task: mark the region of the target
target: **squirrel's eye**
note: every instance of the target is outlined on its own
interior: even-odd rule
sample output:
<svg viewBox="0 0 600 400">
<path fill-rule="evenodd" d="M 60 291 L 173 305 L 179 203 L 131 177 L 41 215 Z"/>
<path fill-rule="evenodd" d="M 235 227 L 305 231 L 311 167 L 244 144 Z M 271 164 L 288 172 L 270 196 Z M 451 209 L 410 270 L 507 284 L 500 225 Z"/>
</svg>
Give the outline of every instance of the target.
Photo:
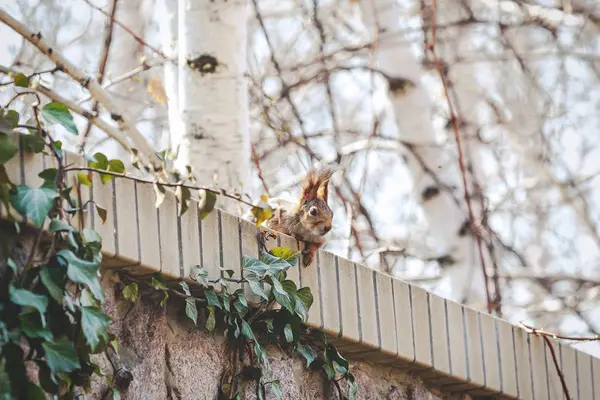
<svg viewBox="0 0 600 400">
<path fill-rule="evenodd" d="M 314 207 L 312 207 L 309 211 L 310 215 L 315 216 L 317 215 L 317 209 Z"/>
</svg>

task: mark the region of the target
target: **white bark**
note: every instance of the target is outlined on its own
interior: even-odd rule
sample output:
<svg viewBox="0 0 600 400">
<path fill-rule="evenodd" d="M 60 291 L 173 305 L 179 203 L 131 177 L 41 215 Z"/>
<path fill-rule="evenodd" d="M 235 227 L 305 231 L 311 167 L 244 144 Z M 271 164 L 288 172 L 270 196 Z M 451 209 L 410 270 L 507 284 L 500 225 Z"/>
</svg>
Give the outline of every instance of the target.
<svg viewBox="0 0 600 400">
<path fill-rule="evenodd" d="M 217 183 L 222 188 L 239 188 L 247 182 L 250 168 L 248 97 L 248 87 L 246 75 L 247 20 L 248 16 L 247 0 L 179 0 L 179 69 L 178 76 L 179 84 L 178 101 L 180 126 L 175 133 L 172 129 L 173 149 L 178 148 L 177 168 L 184 169 L 186 165 L 192 166 L 195 177 L 203 184 Z M 187 63 L 196 59 L 196 64 L 202 71 L 191 68 Z M 214 61 L 218 64 L 213 71 Z"/>
<path fill-rule="evenodd" d="M 468 220 L 465 207 L 458 205 L 440 184 L 456 188 L 456 196 L 462 200 L 463 191 L 456 159 L 447 155 L 455 148 L 454 139 L 450 140 L 452 147 L 442 147 L 434 129 L 429 99 L 422 82 L 423 72 L 420 64 L 408 44 L 397 46 L 377 46 L 374 56 L 377 68 L 387 75 L 387 86 L 388 96 L 401 140 L 410 143 L 416 156 L 409 159 L 408 167 L 414 179 L 414 189 L 422 208 L 429 227 L 429 232 L 435 252 L 441 256 L 446 255 L 452 257 L 452 263 L 445 271 L 448 278 L 453 298 L 462 299 L 469 296 L 469 302 L 479 302 L 485 299 L 485 295 L 480 264 L 475 247 L 475 243 L 471 234 L 461 234 L 461 229 Z M 370 31 L 371 40 L 375 39 L 378 27 L 380 33 L 397 31 L 402 17 L 400 7 L 395 0 L 372 0 L 359 2 L 365 27 Z M 409 89 L 396 89 L 398 77 L 409 80 L 416 85 Z M 425 167 L 440 177 L 442 182 L 436 182 L 425 171 L 418 159 L 421 159 Z"/>
<path fill-rule="evenodd" d="M 178 0 L 162 0 L 160 3 L 160 20 L 159 18 L 161 43 L 163 53 L 170 59 L 163 65 L 164 77 L 164 87 L 167 98 L 168 116 L 168 125 L 165 131 L 169 145 L 173 142 L 172 135 L 180 132 L 179 123 L 178 90 L 178 69 L 176 63 L 178 59 Z"/>
</svg>

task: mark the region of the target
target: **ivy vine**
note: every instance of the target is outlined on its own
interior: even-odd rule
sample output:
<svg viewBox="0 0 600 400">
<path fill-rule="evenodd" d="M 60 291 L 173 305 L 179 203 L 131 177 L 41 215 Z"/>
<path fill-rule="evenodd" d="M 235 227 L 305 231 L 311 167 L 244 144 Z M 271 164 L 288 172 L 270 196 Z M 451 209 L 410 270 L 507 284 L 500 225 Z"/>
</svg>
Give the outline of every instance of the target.
<svg viewBox="0 0 600 400">
<path fill-rule="evenodd" d="M 41 100 L 35 92 L 26 92 L 38 97 L 32 106 L 31 118 L 23 121 L 23 116 L 8 107 L 21 93 L 12 98 L 6 108 L 0 108 L 0 209 L 4 218 L 0 254 L 0 392 L 3 399 L 45 399 L 47 394 L 56 399 L 73 399 L 89 392 L 93 375 L 107 379 L 114 400 L 121 397 L 114 375 L 103 371 L 92 360 L 92 355 L 105 353 L 109 360 L 118 353 L 117 338 L 108 331 L 112 320 L 103 310 L 104 295 L 100 280 L 102 237 L 91 228 L 75 229 L 74 221 L 84 222 L 83 212 L 96 212 L 104 223 L 107 210 L 90 199 L 84 203 L 78 194 L 81 185 L 92 186 L 92 174 L 99 174 L 101 185 L 118 176 L 128 179 L 142 180 L 125 174 L 124 163 L 100 153 L 88 158 L 89 167 L 66 166 L 61 141 L 51 139 L 50 130 L 59 125 L 71 134 L 79 134 L 69 109 L 61 103 L 51 102 L 41 107 Z M 298 253 L 280 247 L 264 253 L 258 258 L 243 257 L 244 278 L 234 279 L 232 269 L 224 269 L 222 278 L 210 281 L 204 268 L 194 265 L 190 278 L 196 282 L 191 288 L 184 280 L 175 285 L 167 283 L 162 275 L 154 274 L 149 282 L 124 275 L 122 296 L 135 304 L 140 296 L 140 284 L 146 285 L 161 296 L 161 306 L 171 299 L 180 301 L 186 315 L 197 325 L 200 311 L 207 315 L 203 329 L 209 332 L 223 330 L 237 367 L 223 375 L 219 391 L 219 399 L 240 399 L 240 381 L 247 378 L 256 381 L 257 398 L 264 399 L 268 390 L 281 400 L 282 392 L 280 381 L 274 379 L 265 348 L 268 343 L 303 357 L 308 368 L 323 370 L 337 390 L 339 399 L 353 399 L 358 388 L 347 361 L 321 332 L 311 330 L 304 324 L 314 299 L 308 287 L 299 288 L 286 276 L 289 268 L 297 268 Z M 159 207 L 167 188 L 174 188 L 181 215 L 189 207 L 192 191 L 198 191 L 200 218 L 205 217 L 214 209 L 217 194 L 243 201 L 239 195 L 196 187 L 192 177 L 173 183 L 157 178 L 153 180 Z M 18 156 L 19 149 L 53 158 L 55 166 L 38 172 L 43 182 L 39 187 L 12 183 L 4 165 Z M 19 233 L 23 225 L 22 216 L 37 228 L 33 244 L 20 254 L 7 240 Z M 252 211 L 259 223 L 270 216 L 271 208 L 252 206 Z M 15 86 L 26 86 L 31 82 L 18 74 L 13 77 Z M 66 172 L 72 173 L 77 179 L 69 185 Z M 252 293 L 251 301 L 246 296 L 244 288 Z M 167 162 L 167 151 L 160 155 Z"/>
</svg>

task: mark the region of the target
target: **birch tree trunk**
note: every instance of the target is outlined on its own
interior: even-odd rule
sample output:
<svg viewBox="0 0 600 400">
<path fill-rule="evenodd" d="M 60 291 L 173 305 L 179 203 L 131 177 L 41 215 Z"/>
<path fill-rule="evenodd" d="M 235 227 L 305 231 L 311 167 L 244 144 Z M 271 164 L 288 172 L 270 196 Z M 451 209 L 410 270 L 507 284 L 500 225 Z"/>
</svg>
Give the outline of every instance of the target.
<svg viewBox="0 0 600 400">
<path fill-rule="evenodd" d="M 168 117 L 168 124 L 164 132 L 168 138 L 168 142 L 170 146 L 175 142 L 179 143 L 181 140 L 181 132 L 178 127 L 179 121 L 178 92 L 179 81 L 178 80 L 178 68 L 176 63 L 178 62 L 178 0 L 162 0 L 159 5 L 160 9 L 160 15 L 159 24 L 162 52 L 170 59 L 163 65 L 164 77 L 164 86 L 167 99 Z"/>
<path fill-rule="evenodd" d="M 384 75 L 388 96 L 399 133 L 399 139 L 410 144 L 412 154 L 407 163 L 413 179 L 414 189 L 427 221 L 435 252 L 445 260 L 444 273 L 448 277 L 452 297 L 462 301 L 479 302 L 485 299 L 483 280 L 472 234 L 469 228 L 469 221 L 462 202 L 457 204 L 455 198 L 462 199 L 462 185 L 455 158 L 448 155 L 454 153 L 450 147 L 442 147 L 434 129 L 429 97 L 422 84 L 423 71 L 419 62 L 407 44 L 398 46 L 378 46 L 374 53 L 376 66 Z M 398 31 L 400 21 L 402 17 L 400 7 L 396 0 L 359 1 L 363 22 L 373 41 L 379 33 Z M 444 187 L 455 188 L 456 196 L 452 196 Z M 440 180 L 435 180 L 427 171 L 433 171 Z M 406 80 L 411 81 L 415 86 L 407 87 Z M 448 142 L 455 146 L 453 140 Z"/>
<path fill-rule="evenodd" d="M 248 16 L 247 0 L 179 0 L 178 31 L 179 42 L 178 91 L 179 123 L 175 133 L 172 128 L 173 146 L 178 152 L 176 167 L 182 170 L 190 164 L 196 177 L 201 184 L 215 183 L 226 189 L 236 188 L 244 190 L 244 186 L 248 181 L 250 156 L 248 101 L 248 87 L 246 73 L 247 20 Z"/>
</svg>

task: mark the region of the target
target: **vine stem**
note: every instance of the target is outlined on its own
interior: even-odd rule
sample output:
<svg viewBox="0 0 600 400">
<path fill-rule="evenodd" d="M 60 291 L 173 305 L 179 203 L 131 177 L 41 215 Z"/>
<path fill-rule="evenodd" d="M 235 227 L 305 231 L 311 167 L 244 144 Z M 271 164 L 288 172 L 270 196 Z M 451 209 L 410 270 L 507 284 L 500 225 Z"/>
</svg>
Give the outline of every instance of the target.
<svg viewBox="0 0 600 400">
<path fill-rule="evenodd" d="M 485 291 L 487 299 L 487 307 L 488 313 L 492 314 L 493 306 L 489 288 L 487 270 L 482 248 L 481 237 L 474 216 L 469 192 L 462 146 L 459 129 L 458 117 L 456 113 L 449 94 L 448 86 L 442 66 L 437 55 L 435 46 L 436 38 L 437 0 L 432 0 L 432 36 L 428 45 L 433 57 L 435 66 L 442 82 L 444 93 L 449 111 L 458 152 L 458 158 L 464 191 L 464 196 L 466 203 L 470 222 L 473 233 L 475 237 L 484 281 Z"/>
<path fill-rule="evenodd" d="M 553 346 L 548 336 L 544 335 L 541 335 L 547 346 L 549 347 L 554 366 L 559 377 L 561 384 L 566 400 L 571 400 L 570 394 L 567 386 L 565 378 L 560 366 Z"/>
<path fill-rule="evenodd" d="M 534 327 L 521 323 L 520 326 L 530 333 L 542 336 L 571 341 L 600 341 L 600 334 L 592 337 L 577 337 L 567 336 L 545 331 L 541 329 L 538 329 Z"/>
<path fill-rule="evenodd" d="M 217 190 L 204 187 L 189 185 L 182 183 L 166 183 L 153 181 L 135 177 L 125 174 L 102 170 L 90 167 L 69 167 L 64 170 L 66 171 L 82 171 L 93 172 L 128 179 L 141 183 L 156 184 L 167 187 L 181 187 L 193 190 L 203 190 L 235 200 L 252 207 L 256 207 L 252 203 L 242 199 L 241 196 L 232 195 L 223 190 Z"/>
</svg>

